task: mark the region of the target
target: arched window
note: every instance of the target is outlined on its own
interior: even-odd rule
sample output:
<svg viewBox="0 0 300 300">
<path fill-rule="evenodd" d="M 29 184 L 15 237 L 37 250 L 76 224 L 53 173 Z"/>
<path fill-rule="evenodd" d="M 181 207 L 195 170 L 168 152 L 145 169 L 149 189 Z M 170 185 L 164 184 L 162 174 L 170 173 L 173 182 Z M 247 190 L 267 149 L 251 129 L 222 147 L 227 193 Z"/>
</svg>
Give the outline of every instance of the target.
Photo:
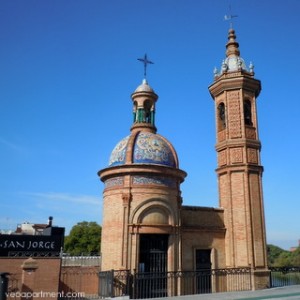
<svg viewBox="0 0 300 300">
<path fill-rule="evenodd" d="M 253 125 L 252 120 L 252 115 L 251 104 L 250 100 L 245 100 L 244 103 L 244 115 L 245 125 L 249 125 L 251 126 Z"/>
<path fill-rule="evenodd" d="M 147 99 L 144 103 L 144 114 L 145 112 L 144 118 L 144 122 L 149 123 L 151 123 L 151 102 L 148 100 Z"/>
<path fill-rule="evenodd" d="M 133 122 L 137 122 L 138 121 L 137 118 L 137 103 L 138 102 L 134 101 L 133 112 Z"/>
<path fill-rule="evenodd" d="M 220 131 L 226 128 L 226 117 L 225 106 L 223 102 L 221 102 L 218 106 L 217 110 L 218 112 L 218 130 Z"/>
</svg>

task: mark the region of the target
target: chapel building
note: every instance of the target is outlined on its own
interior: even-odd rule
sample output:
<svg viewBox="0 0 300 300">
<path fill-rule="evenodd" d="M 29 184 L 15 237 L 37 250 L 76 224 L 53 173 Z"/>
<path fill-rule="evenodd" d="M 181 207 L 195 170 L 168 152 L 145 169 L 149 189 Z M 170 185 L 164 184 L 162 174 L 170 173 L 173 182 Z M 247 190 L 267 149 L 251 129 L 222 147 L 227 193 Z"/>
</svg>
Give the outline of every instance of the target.
<svg viewBox="0 0 300 300">
<path fill-rule="evenodd" d="M 171 142 L 157 132 L 155 124 L 155 107 L 158 96 L 145 79 L 131 95 L 133 107 L 133 122 L 129 134 L 116 145 L 111 154 L 108 167 L 97 172 L 105 185 L 103 195 L 103 217 L 101 251 L 102 259 L 102 270 L 129 270 L 133 272 L 156 272 L 189 271 L 213 269 L 251 268 L 253 288 L 258 289 L 268 287 L 269 273 L 267 266 L 266 239 L 262 185 L 263 168 L 260 159 L 261 144 L 259 139 L 256 101 L 261 89 L 261 82 L 254 78 L 253 65 L 246 67 L 244 60 L 240 55 L 239 47 L 234 30 L 230 28 L 226 48 L 226 56 L 219 71 L 215 70 L 214 81 L 209 87 L 209 92 L 215 103 L 217 170 L 219 197 L 219 207 L 215 208 L 183 205 L 180 184 L 185 180 L 187 173 L 180 169 L 177 154 Z"/>
</svg>

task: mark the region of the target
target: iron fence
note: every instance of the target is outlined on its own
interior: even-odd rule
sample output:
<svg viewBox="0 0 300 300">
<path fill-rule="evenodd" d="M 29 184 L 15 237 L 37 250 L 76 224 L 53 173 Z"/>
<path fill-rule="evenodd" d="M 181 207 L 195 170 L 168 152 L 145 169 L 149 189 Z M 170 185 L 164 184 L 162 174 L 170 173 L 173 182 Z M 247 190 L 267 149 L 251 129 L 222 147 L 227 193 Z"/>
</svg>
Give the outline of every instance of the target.
<svg viewBox="0 0 300 300">
<path fill-rule="evenodd" d="M 113 270 L 99 273 L 99 291 L 100 297 L 114 297 L 127 295 L 134 299 L 138 299 L 164 297 L 207 293 L 231 291 L 243 291 L 251 289 L 251 272 L 250 268 L 236 268 L 232 269 L 220 269 L 192 271 L 170 272 L 151 272 L 135 273 L 131 274 L 128 270 L 120 271 Z"/>
<path fill-rule="evenodd" d="M 132 284 L 132 276 L 129 271 L 130 270 L 113 270 L 109 271 L 99 272 L 99 295 L 101 298 L 116 297 L 127 295 L 131 295 L 132 294 L 131 290 Z"/>
<path fill-rule="evenodd" d="M 147 273 L 135 272 L 132 273 L 128 270 L 114 270 L 103 272 L 99 272 L 99 268 L 83 267 L 63 267 L 61 271 L 61 278 L 60 293 L 72 292 L 78 300 L 78 291 L 84 292 L 84 298 L 92 299 L 113 297 L 128 296 L 133 299 L 153 298 L 173 296 L 223 292 L 251 290 L 253 285 L 252 279 L 252 270 L 248 268 L 215 269 L 209 270 Z M 270 287 L 277 287 L 300 284 L 300 267 L 270 267 Z M 22 286 L 21 273 L 11 274 L 8 277 L 8 295 L 7 300 L 17 300 L 21 298 L 19 296 L 23 289 Z"/>
<path fill-rule="evenodd" d="M 273 287 L 279 287 L 292 285 L 296 285 L 300 284 L 300 267 L 270 267 L 269 270 L 271 271 L 270 274 L 270 286 Z"/>
</svg>

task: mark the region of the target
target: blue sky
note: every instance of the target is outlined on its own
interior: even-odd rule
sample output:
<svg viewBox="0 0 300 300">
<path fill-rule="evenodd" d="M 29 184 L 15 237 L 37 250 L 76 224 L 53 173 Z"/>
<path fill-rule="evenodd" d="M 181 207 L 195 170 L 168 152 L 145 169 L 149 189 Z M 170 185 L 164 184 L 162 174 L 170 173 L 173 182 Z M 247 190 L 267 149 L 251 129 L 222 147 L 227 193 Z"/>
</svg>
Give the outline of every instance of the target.
<svg viewBox="0 0 300 300">
<path fill-rule="evenodd" d="M 258 99 L 259 134 L 262 145 L 261 157 L 264 168 L 263 185 L 268 242 L 287 249 L 298 244 L 300 236 L 299 141 L 299 116 L 300 18 L 300 0 L 275 1 L 263 0 L 212 0 L 208 1 L 186 0 L 110 0 L 51 0 L 1 0 L 0 5 L 0 184 L 0 230 L 14 229 L 21 222 L 45 223 L 50 215 L 54 217 L 54 224 L 66 227 L 67 231 L 80 220 L 102 222 L 102 197 L 103 185 L 96 172 L 107 166 L 110 154 L 117 142 L 129 134 L 132 120 L 131 94 L 143 79 L 143 66 L 137 59 L 147 53 L 150 60 L 156 62 L 148 68 L 148 82 L 159 96 L 156 114 L 157 132 L 170 139 L 177 151 L 181 167 L 189 175 L 181 186 L 184 205 L 218 206 L 215 141 L 214 104 L 207 87 L 213 82 L 213 70 L 215 66 L 219 68 L 224 57 L 229 26 L 223 16 L 230 13 L 238 15 L 233 21 L 242 56 L 247 64 L 254 62 L 256 78 L 262 80 L 262 91 Z"/>
</svg>

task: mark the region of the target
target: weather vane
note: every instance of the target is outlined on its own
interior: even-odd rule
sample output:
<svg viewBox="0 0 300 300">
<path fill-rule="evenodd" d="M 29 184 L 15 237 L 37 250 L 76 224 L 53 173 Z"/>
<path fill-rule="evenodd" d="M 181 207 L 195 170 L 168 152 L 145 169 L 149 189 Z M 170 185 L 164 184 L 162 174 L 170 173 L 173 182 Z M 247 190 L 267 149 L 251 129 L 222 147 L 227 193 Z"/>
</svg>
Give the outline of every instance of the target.
<svg viewBox="0 0 300 300">
<path fill-rule="evenodd" d="M 150 64 L 154 64 L 152 61 L 148 60 L 147 55 L 146 53 L 143 58 L 138 58 L 139 61 L 143 62 L 144 66 L 144 77 L 146 80 L 147 70 L 147 65 Z"/>
<path fill-rule="evenodd" d="M 231 5 L 229 5 L 229 14 L 224 16 L 224 20 L 226 21 L 230 21 L 230 26 L 231 30 L 233 26 L 232 22 L 232 19 L 238 17 L 238 15 L 232 15 L 231 10 Z"/>
</svg>

